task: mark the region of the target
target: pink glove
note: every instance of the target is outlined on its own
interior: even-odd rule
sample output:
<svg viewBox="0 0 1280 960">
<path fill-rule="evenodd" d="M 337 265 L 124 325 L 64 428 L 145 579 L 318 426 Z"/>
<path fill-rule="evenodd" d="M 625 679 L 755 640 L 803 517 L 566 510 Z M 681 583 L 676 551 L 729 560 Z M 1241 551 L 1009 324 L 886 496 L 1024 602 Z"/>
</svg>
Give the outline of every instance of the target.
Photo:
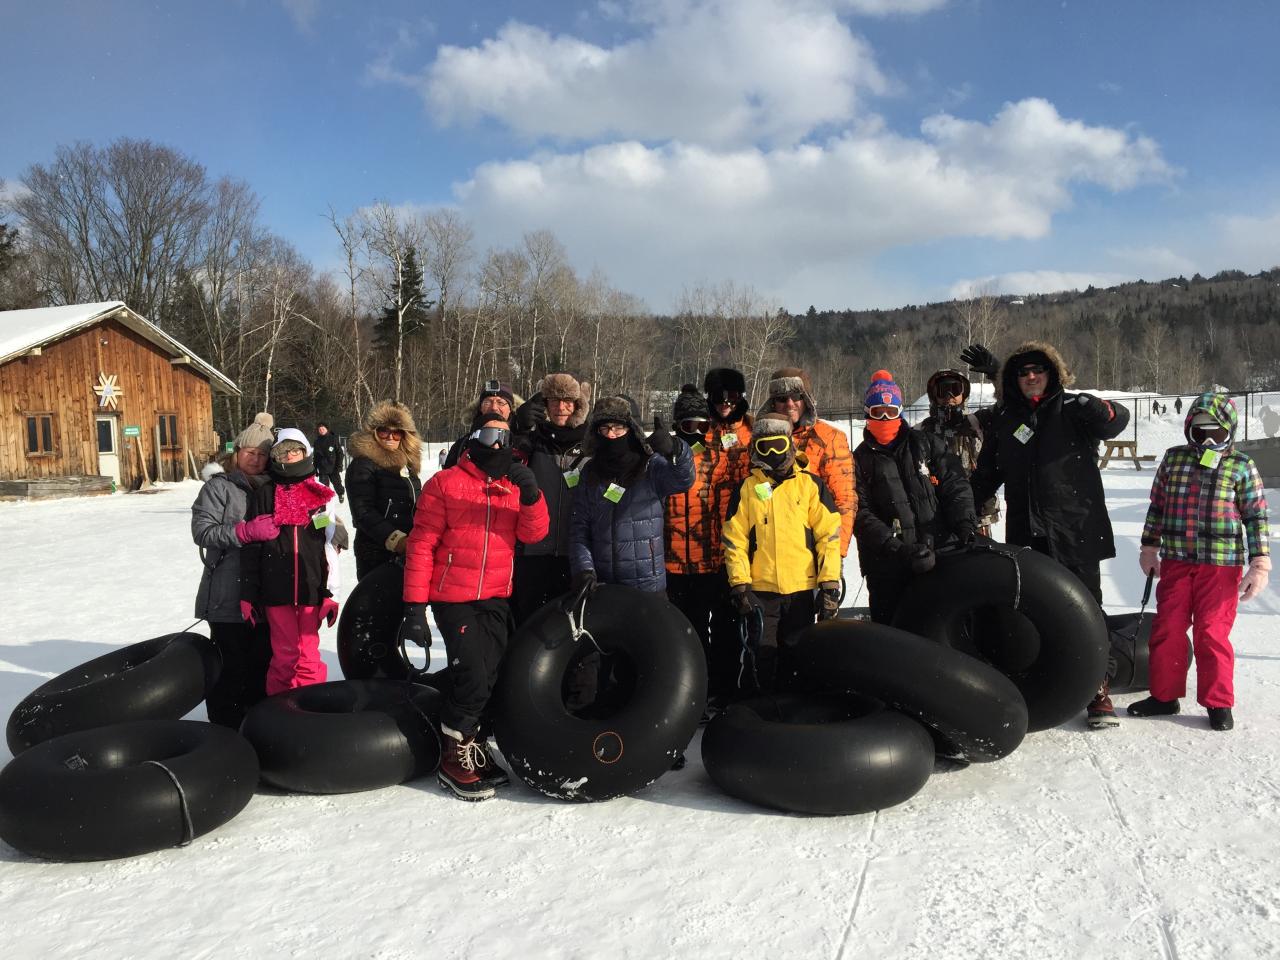
<svg viewBox="0 0 1280 960">
<path fill-rule="evenodd" d="M 1154 573 L 1158 578 L 1160 570 L 1160 563 L 1158 553 L 1160 548 L 1153 546 L 1142 546 L 1140 549 L 1139 564 L 1143 574 L 1148 575 Z"/>
<path fill-rule="evenodd" d="M 256 626 L 256 620 L 252 603 L 242 600 L 240 603 L 240 611 L 243 620 L 248 621 L 251 625 Z"/>
<path fill-rule="evenodd" d="M 332 597 L 327 597 L 322 602 L 320 606 L 320 613 L 321 617 L 329 627 L 333 627 L 338 616 L 339 604 Z"/>
<path fill-rule="evenodd" d="M 1261 556 L 1253 558 L 1250 562 L 1248 569 L 1241 582 L 1241 601 L 1248 601 L 1267 588 L 1269 581 L 1269 573 L 1271 569 L 1271 562 L 1269 556 Z"/>
<path fill-rule="evenodd" d="M 237 538 L 244 544 L 274 540 L 279 535 L 279 528 L 271 514 L 261 514 L 250 520 L 240 522 L 236 524 L 235 531 Z"/>
</svg>

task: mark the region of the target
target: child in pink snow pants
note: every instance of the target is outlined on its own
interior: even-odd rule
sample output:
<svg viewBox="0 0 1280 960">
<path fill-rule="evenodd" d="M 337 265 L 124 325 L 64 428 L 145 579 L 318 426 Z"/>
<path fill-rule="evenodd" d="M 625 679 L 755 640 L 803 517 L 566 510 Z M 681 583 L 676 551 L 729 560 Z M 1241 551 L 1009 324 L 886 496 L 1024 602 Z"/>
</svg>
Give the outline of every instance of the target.
<svg viewBox="0 0 1280 960">
<path fill-rule="evenodd" d="M 311 445 L 300 429 L 281 429 L 270 454 L 270 481 L 253 492 L 245 517 L 250 524 L 257 517 L 269 517 L 279 529 L 277 537 L 244 546 L 241 555 L 241 614 L 253 623 L 258 611 L 264 611 L 270 630 L 272 656 L 266 680 L 266 694 L 271 695 L 296 687 L 325 682 L 328 671 L 319 654 L 319 630 L 322 620 L 333 626 L 339 607 L 333 596 L 337 588 L 337 549 L 345 544 L 345 531 L 338 521 L 333 502 L 334 491 L 315 480 Z"/>
<path fill-rule="evenodd" d="M 1197 670 L 1197 703 L 1207 708 L 1211 727 L 1218 731 L 1232 730 L 1234 652 L 1230 639 L 1239 600 L 1249 600 L 1267 587 L 1270 569 L 1268 516 L 1261 478 L 1251 458 L 1232 447 L 1238 418 L 1233 402 L 1224 394 L 1204 393 L 1190 406 L 1183 427 L 1188 443 L 1170 448 L 1157 471 L 1141 540 L 1140 565 L 1144 573 L 1158 575 L 1157 608 L 1150 635 L 1150 697 L 1130 705 L 1127 712 L 1137 717 L 1178 714 L 1188 671 L 1187 632 L 1190 627 Z M 1242 580 L 1240 571 L 1247 558 L 1247 570 Z"/>
</svg>

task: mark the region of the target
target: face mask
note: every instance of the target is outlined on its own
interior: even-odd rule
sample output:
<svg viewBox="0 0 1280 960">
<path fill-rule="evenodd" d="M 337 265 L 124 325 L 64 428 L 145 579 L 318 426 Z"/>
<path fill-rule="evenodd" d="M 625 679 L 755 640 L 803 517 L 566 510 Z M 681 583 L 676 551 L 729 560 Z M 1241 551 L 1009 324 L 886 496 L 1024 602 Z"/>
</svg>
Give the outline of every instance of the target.
<svg viewBox="0 0 1280 960">
<path fill-rule="evenodd" d="M 629 433 L 622 436 L 610 438 L 597 435 L 594 458 L 607 475 L 616 476 L 626 472 L 639 462 L 640 453 L 633 444 Z"/>
<path fill-rule="evenodd" d="M 270 472 L 272 476 L 280 480 L 295 481 L 303 479 L 314 474 L 315 470 L 312 456 L 307 456 L 302 459 L 291 463 L 284 463 L 272 459 L 270 463 Z"/>
<path fill-rule="evenodd" d="M 903 422 L 899 417 L 889 420 L 879 420 L 869 419 L 866 423 L 866 429 L 879 444 L 888 445 L 897 435 Z"/>
<path fill-rule="evenodd" d="M 497 479 L 506 475 L 512 465 L 512 451 L 509 447 L 495 448 L 485 446 L 474 440 L 469 440 L 467 446 L 471 460 L 491 479 Z"/>
</svg>

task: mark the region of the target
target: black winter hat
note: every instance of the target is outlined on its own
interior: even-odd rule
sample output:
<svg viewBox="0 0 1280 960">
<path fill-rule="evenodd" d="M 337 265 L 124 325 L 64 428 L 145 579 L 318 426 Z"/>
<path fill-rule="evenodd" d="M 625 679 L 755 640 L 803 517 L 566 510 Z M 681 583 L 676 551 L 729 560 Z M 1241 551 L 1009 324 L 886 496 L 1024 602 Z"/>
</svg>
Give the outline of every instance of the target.
<svg viewBox="0 0 1280 960">
<path fill-rule="evenodd" d="M 744 375 L 740 371 L 730 368 L 713 368 L 706 373 L 704 380 L 704 393 L 710 397 L 718 396 L 724 391 L 733 391 L 745 396 L 746 386 Z"/>
<path fill-rule="evenodd" d="M 681 387 L 681 391 L 673 403 L 672 419 L 676 425 L 687 419 L 709 419 L 710 411 L 706 400 L 694 384 L 686 383 Z"/>
</svg>

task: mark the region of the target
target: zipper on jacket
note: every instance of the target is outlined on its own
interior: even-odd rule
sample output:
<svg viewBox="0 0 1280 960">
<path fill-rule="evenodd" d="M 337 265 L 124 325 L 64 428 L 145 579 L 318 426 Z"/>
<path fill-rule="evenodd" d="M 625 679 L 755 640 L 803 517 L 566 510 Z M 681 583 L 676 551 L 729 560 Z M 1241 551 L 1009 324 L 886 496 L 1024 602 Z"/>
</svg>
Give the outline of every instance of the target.
<svg viewBox="0 0 1280 960">
<path fill-rule="evenodd" d="M 693 573 L 690 548 L 690 543 L 692 532 L 692 526 L 689 521 L 689 494 L 687 490 L 683 493 L 684 499 L 684 513 L 686 529 L 685 537 L 686 573 Z"/>
<path fill-rule="evenodd" d="M 453 557 L 452 551 L 447 556 L 446 565 L 440 579 L 438 589 L 442 591 L 444 587 L 446 577 L 451 565 Z"/>
<path fill-rule="evenodd" d="M 293 528 L 293 581 L 294 607 L 298 606 L 298 528 L 295 524 Z"/>
<path fill-rule="evenodd" d="M 492 496 L 489 483 L 485 489 L 486 501 L 485 538 L 482 550 L 481 566 L 478 579 L 476 600 L 480 601 L 483 590 L 484 576 L 489 539 Z"/>
</svg>

